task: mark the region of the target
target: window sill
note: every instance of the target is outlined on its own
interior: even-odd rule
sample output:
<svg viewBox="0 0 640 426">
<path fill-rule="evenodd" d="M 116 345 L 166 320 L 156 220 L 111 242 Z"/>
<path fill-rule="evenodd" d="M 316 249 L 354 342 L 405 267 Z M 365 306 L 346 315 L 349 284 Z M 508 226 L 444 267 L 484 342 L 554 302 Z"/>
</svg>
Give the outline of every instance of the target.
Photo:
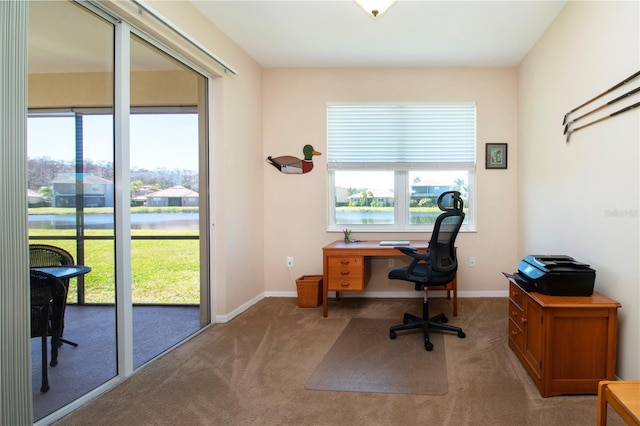
<svg viewBox="0 0 640 426">
<path fill-rule="evenodd" d="M 336 225 L 327 227 L 326 232 L 329 233 L 338 233 L 342 234 L 345 229 L 349 229 L 353 232 L 362 233 L 388 233 L 401 234 L 430 233 L 433 231 L 433 227 L 417 227 L 410 229 L 399 228 L 392 225 L 363 226 L 361 225 L 345 225 L 339 226 Z M 476 233 L 477 229 L 471 225 L 463 225 L 459 232 L 462 233 Z"/>
</svg>

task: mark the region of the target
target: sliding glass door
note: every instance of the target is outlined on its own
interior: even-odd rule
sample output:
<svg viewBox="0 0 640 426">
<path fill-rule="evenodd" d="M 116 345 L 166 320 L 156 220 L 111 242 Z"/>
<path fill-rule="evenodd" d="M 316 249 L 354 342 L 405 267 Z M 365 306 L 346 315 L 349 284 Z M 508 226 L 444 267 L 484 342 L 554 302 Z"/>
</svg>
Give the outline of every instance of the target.
<svg viewBox="0 0 640 426">
<path fill-rule="evenodd" d="M 131 230 L 134 369 L 199 329 L 201 324 L 201 300 L 206 294 L 201 293 L 200 277 L 202 253 L 200 247 L 201 205 L 207 194 L 202 191 L 199 161 L 206 134 L 199 124 L 206 121 L 206 107 L 203 103 L 202 91 L 206 89 L 206 78 L 137 36 L 131 36 L 131 107 L 130 126 Z"/>
<path fill-rule="evenodd" d="M 72 279 L 68 288 L 64 338 L 77 343 L 77 347 L 65 344 L 61 347 L 57 366 L 48 368 L 50 392 L 40 393 L 40 339 L 32 339 L 32 355 L 34 419 L 41 419 L 115 378 L 124 378 L 132 370 L 141 366 L 210 323 L 208 285 L 206 144 L 207 140 L 207 78 L 138 35 L 127 33 L 127 37 L 117 38 L 118 20 L 70 1 L 31 1 L 30 5 L 27 145 L 29 204 L 29 243 L 54 245 L 70 252 L 75 262 L 93 268 L 86 276 Z M 116 93 L 116 65 L 128 51 L 130 92 Z M 119 159 L 115 152 L 123 152 L 130 165 L 125 171 Z M 128 112 L 113 100 L 120 96 L 129 101 Z M 125 229 L 118 225 L 124 211 L 131 224 Z M 121 129 L 130 129 L 120 141 Z M 126 239 L 130 244 L 115 244 Z"/>
<path fill-rule="evenodd" d="M 58 366 L 48 368 L 50 390 L 46 393 L 40 393 L 40 339 L 31 339 L 34 419 L 40 419 L 117 376 L 117 350 L 115 302 L 114 205 L 114 139 L 113 135 L 114 63 L 114 24 L 70 2 L 29 2 L 28 100 L 29 112 L 27 128 L 29 238 L 31 244 L 45 244 L 63 248 L 72 255 L 76 264 L 90 265 L 93 270 L 87 276 L 70 279 L 65 316 L 64 339 L 76 343 L 77 347 L 65 343 L 59 349 Z"/>
</svg>

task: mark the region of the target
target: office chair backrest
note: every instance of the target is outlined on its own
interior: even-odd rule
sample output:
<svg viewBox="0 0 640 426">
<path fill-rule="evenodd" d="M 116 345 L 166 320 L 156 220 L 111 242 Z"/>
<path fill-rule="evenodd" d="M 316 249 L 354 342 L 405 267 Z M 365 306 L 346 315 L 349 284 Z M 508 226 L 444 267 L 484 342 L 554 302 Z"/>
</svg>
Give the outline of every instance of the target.
<svg viewBox="0 0 640 426">
<path fill-rule="evenodd" d="M 465 216 L 463 209 L 463 202 L 458 191 L 448 191 L 441 194 L 438 200 L 438 206 L 444 212 L 437 217 L 429 245 L 429 251 L 431 254 L 431 266 L 433 270 L 441 272 L 449 272 L 457 270 L 457 261 L 455 251 L 455 240 L 460 229 Z"/>
</svg>

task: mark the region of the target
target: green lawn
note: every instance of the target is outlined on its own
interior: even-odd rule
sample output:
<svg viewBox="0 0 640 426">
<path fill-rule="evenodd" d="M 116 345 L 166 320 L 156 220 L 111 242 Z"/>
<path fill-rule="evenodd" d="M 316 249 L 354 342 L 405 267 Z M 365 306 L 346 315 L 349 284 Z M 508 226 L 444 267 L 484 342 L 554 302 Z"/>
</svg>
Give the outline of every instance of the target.
<svg viewBox="0 0 640 426">
<path fill-rule="evenodd" d="M 200 280 L 199 271 L 199 240 L 132 240 L 132 297 L 134 303 L 199 303 Z M 85 303 L 114 303 L 115 296 L 114 240 L 87 240 L 85 244 L 85 258 L 84 263 L 92 268 L 92 272 L 85 276 Z M 66 249 L 77 258 L 76 241 L 53 239 L 49 240 L 32 240 L 33 243 L 51 244 Z M 48 230 L 32 229 L 29 236 L 42 236 L 73 235 L 73 230 Z M 76 279 L 71 279 L 69 299 L 69 303 L 77 301 Z M 197 231 L 169 231 L 163 230 L 160 235 L 197 235 Z M 159 231 L 149 230 L 134 230 L 132 235 L 158 235 Z M 114 235 L 112 230 L 91 230 L 88 235 Z"/>
</svg>

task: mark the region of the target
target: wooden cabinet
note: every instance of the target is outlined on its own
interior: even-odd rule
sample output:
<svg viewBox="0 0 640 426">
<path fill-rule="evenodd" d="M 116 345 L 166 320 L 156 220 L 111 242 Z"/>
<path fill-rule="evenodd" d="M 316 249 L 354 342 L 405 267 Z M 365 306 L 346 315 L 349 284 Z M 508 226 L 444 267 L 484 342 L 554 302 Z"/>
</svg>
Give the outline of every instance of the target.
<svg viewBox="0 0 640 426">
<path fill-rule="evenodd" d="M 617 311 L 619 303 L 596 292 L 591 296 L 549 296 L 534 292 L 528 293 L 518 286 L 514 280 L 509 281 L 509 346 L 515 353 L 532 378 L 543 397 L 565 394 L 597 394 L 599 380 L 613 380 L 615 374 L 617 335 Z"/>
</svg>

